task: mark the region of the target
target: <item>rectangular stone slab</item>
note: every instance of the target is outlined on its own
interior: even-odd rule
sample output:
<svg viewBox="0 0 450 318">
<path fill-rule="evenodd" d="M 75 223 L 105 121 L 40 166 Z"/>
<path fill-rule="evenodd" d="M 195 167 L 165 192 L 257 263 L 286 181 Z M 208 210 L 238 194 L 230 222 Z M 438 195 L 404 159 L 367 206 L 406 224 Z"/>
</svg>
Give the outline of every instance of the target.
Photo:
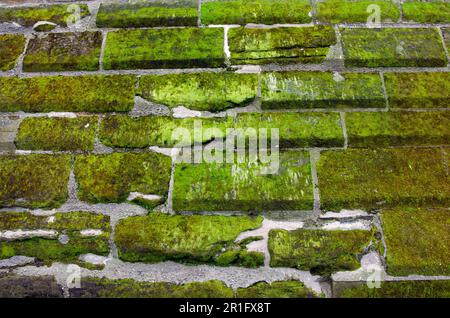
<svg viewBox="0 0 450 318">
<path fill-rule="evenodd" d="M 24 35 L 18 34 L 4 34 L 0 36 L 0 71 L 7 71 L 13 69 L 15 66 L 18 58 L 22 53 L 24 49 L 25 43 L 25 39 Z"/>
<path fill-rule="evenodd" d="M 403 21 L 413 22 L 420 23 L 450 23 L 450 3 L 446 1 L 438 0 L 419 1 L 415 0 L 407 0 L 402 3 Z"/>
<path fill-rule="evenodd" d="M 341 28 L 340 30 L 342 37 L 345 66 L 350 67 L 443 67 L 448 63 L 439 33 L 437 28 Z"/>
</svg>

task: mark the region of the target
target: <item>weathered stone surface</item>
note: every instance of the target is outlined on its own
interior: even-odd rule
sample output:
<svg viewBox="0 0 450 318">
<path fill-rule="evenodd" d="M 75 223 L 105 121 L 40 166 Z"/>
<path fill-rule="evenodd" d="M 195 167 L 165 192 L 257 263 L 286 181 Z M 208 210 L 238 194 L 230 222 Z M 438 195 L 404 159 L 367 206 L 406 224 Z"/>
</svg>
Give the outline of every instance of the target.
<svg viewBox="0 0 450 318">
<path fill-rule="evenodd" d="M 217 0 L 213 1 L 203 1 L 201 8 L 201 19 L 203 24 L 237 24 L 244 25 L 248 23 L 270 24 L 285 23 L 306 23 L 311 22 L 311 18 L 310 13 L 312 9 L 310 2 L 307 0 L 252 0 L 248 1 L 240 0 Z"/>
<path fill-rule="evenodd" d="M 341 29 L 345 62 L 346 67 L 442 67 L 447 65 L 447 60 L 439 33 L 436 28 L 345 28 Z"/>
<path fill-rule="evenodd" d="M 377 6 L 380 11 L 380 23 L 388 23 L 397 22 L 400 17 L 400 10 L 394 2 L 390 0 L 379 0 L 375 1 L 365 0 L 324 0 L 317 2 L 316 6 L 317 16 L 317 20 L 332 23 L 357 23 L 376 22 L 370 18 L 374 13 L 375 8 L 372 6 Z"/>
<path fill-rule="evenodd" d="M 67 183 L 69 178 L 70 168 L 70 156 L 62 155 L 40 155 L 35 154 L 23 156 L 7 155 L 0 156 L 0 207 L 18 206 L 22 207 L 39 208 L 54 208 L 60 205 L 66 201 L 68 195 L 67 190 Z"/>
<path fill-rule="evenodd" d="M 25 36 L 18 34 L 4 34 L 0 36 L 0 71 L 5 71 L 10 70 L 14 68 L 17 60 L 20 55 L 23 52 L 25 43 Z"/>
<path fill-rule="evenodd" d="M 434 73 L 430 72 L 428 73 L 388 73 L 384 74 L 385 84 L 390 106 L 392 108 L 450 108 L 450 73 L 444 72 Z"/>
<path fill-rule="evenodd" d="M 447 207 L 434 210 L 427 209 L 399 208 L 383 211 L 381 218 L 384 235 L 387 248 L 386 264 L 388 273 L 394 276 L 405 276 L 414 274 L 435 276 L 439 275 L 450 276 L 450 249 L 448 243 L 450 240 L 450 226 L 449 209 Z M 448 185 L 448 181 L 442 180 L 442 186 Z"/>
<path fill-rule="evenodd" d="M 0 119 L 0 151 L 15 151 L 15 145 L 14 143 L 16 135 L 20 122 L 19 116 L 2 116 Z"/>
<path fill-rule="evenodd" d="M 234 163 L 203 163 L 199 164 L 181 163 L 176 164 L 173 198 L 173 208 L 177 211 L 227 211 L 300 210 L 313 209 L 313 190 L 310 167 L 309 156 L 306 152 L 289 151 L 280 153 L 279 164 L 279 170 L 273 171 L 269 164 L 250 162 L 248 158 L 242 163 L 238 163 L 235 158 Z M 271 163 L 275 163 L 275 157 Z"/>
<path fill-rule="evenodd" d="M 271 257 L 270 265 L 274 267 L 293 267 L 302 270 L 307 270 L 314 274 L 329 275 L 337 271 L 345 271 L 354 270 L 360 267 L 360 258 L 365 252 L 370 243 L 373 238 L 372 232 L 361 230 L 335 231 L 306 229 L 299 229 L 294 231 L 280 230 L 271 230 L 269 233 L 269 249 Z"/>
<path fill-rule="evenodd" d="M 330 46 L 336 44 L 336 36 L 333 28 L 326 26 L 315 26 L 313 27 L 289 27 L 267 28 L 251 28 L 247 27 L 233 28 L 228 31 L 228 41 L 232 64 L 260 64 L 277 63 L 281 64 L 304 63 L 322 63 L 328 53 Z"/>
<path fill-rule="evenodd" d="M 442 28 L 441 30 L 442 32 L 445 44 L 447 46 L 447 50 L 450 51 L 450 28 Z"/>
<path fill-rule="evenodd" d="M 118 75 L 95 75 L 91 76 L 58 76 L 23 78 L 11 77 L 0 77 L 0 112 L 13 112 L 17 111 L 34 112 L 43 112 L 60 111 L 79 112 L 83 111 L 96 113 L 114 111 L 121 112 L 130 111 L 134 106 L 134 101 L 136 80 L 136 76 Z"/>
<path fill-rule="evenodd" d="M 102 36 L 101 32 L 83 32 L 79 33 L 53 33 L 36 36 L 30 40 L 24 60 L 23 69 L 27 72 L 73 71 L 94 71 L 99 69 L 99 62 L 102 40 Z"/>
<path fill-rule="evenodd" d="M 293 71 L 289 72 L 271 72 L 263 73 L 261 87 L 262 109 L 330 108 L 348 108 L 352 107 L 371 108 L 385 107 L 385 98 L 383 92 L 381 79 L 378 74 L 365 74 L 351 73 L 335 74 L 327 72 L 302 72 Z"/>
<path fill-rule="evenodd" d="M 431 0 L 425 1 L 411 0 L 407 0 L 402 4 L 403 16 L 403 20 L 408 21 L 422 23 L 450 23 L 450 2 L 443 0 Z"/>
<path fill-rule="evenodd" d="M 32 277 L 7 274 L 2 274 L 0 277 L 0 297 L 3 298 L 63 298 L 63 289 L 58 285 L 53 277 L 46 276 L 36 277 Z"/>
<path fill-rule="evenodd" d="M 48 118 L 30 117 L 23 120 L 19 128 L 15 142 L 17 149 L 34 150 L 46 150 L 69 151 L 79 150 L 86 151 L 93 150 L 95 137 L 97 126 L 98 117 L 88 116 L 73 118 Z"/>
<path fill-rule="evenodd" d="M 158 1 L 129 3 L 101 3 L 96 22 L 98 28 L 120 28 L 143 27 L 178 26 L 197 26 L 198 18 L 198 0 L 173 0 L 169 1 L 159 0 Z"/>
<path fill-rule="evenodd" d="M 156 195 L 160 197 L 159 202 L 164 202 L 167 195 L 169 185 L 171 164 L 171 158 L 157 153 L 114 153 L 105 155 L 81 155 L 76 157 L 75 166 L 75 174 L 78 185 L 78 196 L 81 200 L 93 203 L 106 202 L 124 202 L 128 197 L 131 192 L 138 192 L 143 194 Z"/>
<path fill-rule="evenodd" d="M 449 174 L 444 161 L 444 155 L 441 149 L 428 149 L 424 148 L 412 149 L 350 149 L 343 151 L 330 151 L 322 152 L 320 160 L 317 165 L 321 203 L 323 209 L 328 210 L 354 209 L 358 208 L 375 209 L 387 206 L 404 205 L 430 206 L 435 205 L 447 205 L 450 200 Z"/>
<path fill-rule="evenodd" d="M 318 296 L 318 295 L 308 288 L 302 283 L 298 281 L 278 281 L 270 284 L 265 282 L 260 282 L 246 288 L 238 288 L 236 294 L 236 298 L 314 298 Z"/>
<path fill-rule="evenodd" d="M 444 111 L 439 111 L 435 112 L 377 112 L 347 113 L 345 119 L 348 138 L 348 143 L 350 147 L 377 147 L 400 146 L 406 145 L 411 146 L 445 145 L 449 143 L 450 137 L 450 112 Z"/>
<path fill-rule="evenodd" d="M 219 28 L 173 28 L 171 29 L 149 29 L 121 30 L 108 33 L 104 58 L 103 63 L 105 69 L 125 69 L 178 68 L 211 67 L 220 67 L 224 66 L 225 58 L 223 49 L 224 37 L 223 29 Z"/>
<path fill-rule="evenodd" d="M 233 242 L 241 232 L 261 227 L 262 217 L 205 216 L 195 215 L 172 215 L 153 213 L 147 216 L 126 218 L 120 221 L 115 230 L 115 241 L 121 259 L 133 262 L 140 261 L 154 263 L 169 260 L 192 263 L 213 263 L 220 266 L 237 265 L 249 267 L 255 267 L 263 264 L 264 258 L 262 253 L 247 252 L 245 248 Z"/>
</svg>

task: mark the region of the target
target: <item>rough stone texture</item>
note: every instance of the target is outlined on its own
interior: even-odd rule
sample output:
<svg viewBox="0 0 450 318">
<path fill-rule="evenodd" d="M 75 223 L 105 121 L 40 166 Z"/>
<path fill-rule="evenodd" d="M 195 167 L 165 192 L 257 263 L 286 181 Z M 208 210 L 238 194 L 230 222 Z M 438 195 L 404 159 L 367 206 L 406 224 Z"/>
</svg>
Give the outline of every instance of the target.
<svg viewBox="0 0 450 318">
<path fill-rule="evenodd" d="M 402 4 L 403 16 L 403 20 L 406 21 L 422 23 L 450 23 L 450 3 L 444 0 L 433 0 L 425 1 L 411 0 L 407 0 Z"/>
<path fill-rule="evenodd" d="M 63 298 L 63 289 L 58 285 L 53 277 L 48 277 L 44 276 L 40 277 L 31 277 L 6 274 L 0 274 L 0 298 Z"/>
<path fill-rule="evenodd" d="M 94 71 L 99 69 L 99 62 L 102 40 L 102 36 L 101 32 L 83 32 L 81 33 L 55 33 L 36 36 L 30 40 L 27 49 L 23 64 L 24 71 L 29 72 L 73 71 Z"/>
<path fill-rule="evenodd" d="M 18 116 L 2 116 L 0 119 L 0 151 L 15 151 L 15 146 L 14 142 L 16 137 L 16 133 L 20 123 L 20 120 Z"/>
<path fill-rule="evenodd" d="M 238 288 L 236 294 L 237 298 L 313 298 L 318 297 L 313 291 L 306 287 L 301 282 L 295 281 L 280 281 L 278 282 L 274 282 L 270 284 L 263 282 L 257 283 L 247 288 Z"/>
<path fill-rule="evenodd" d="M 20 34 L 4 34 L 0 36 L 0 71 L 5 71 L 13 69 L 19 56 L 23 52 L 25 43 L 25 37 Z"/>
</svg>

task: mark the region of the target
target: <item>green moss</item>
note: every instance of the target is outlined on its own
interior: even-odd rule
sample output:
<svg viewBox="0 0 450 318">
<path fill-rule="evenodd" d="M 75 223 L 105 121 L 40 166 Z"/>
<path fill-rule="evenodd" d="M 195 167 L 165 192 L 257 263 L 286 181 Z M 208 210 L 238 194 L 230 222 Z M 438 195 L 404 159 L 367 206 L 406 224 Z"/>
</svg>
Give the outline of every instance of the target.
<svg viewBox="0 0 450 318">
<path fill-rule="evenodd" d="M 3 298 L 63 298 L 63 290 L 57 283 L 54 277 L 48 276 L 33 277 L 10 274 L 2 274 L 0 277 L 0 297 Z"/>
<path fill-rule="evenodd" d="M 246 288 L 238 288 L 236 294 L 236 298 L 313 298 L 317 297 L 316 293 L 310 289 L 305 286 L 302 282 L 291 280 L 293 281 L 277 281 L 270 284 L 265 282 L 260 282 Z"/>
<path fill-rule="evenodd" d="M 415 0 L 408 0 L 402 4 L 403 16 L 403 21 L 412 21 L 420 23 L 450 23 L 450 3 L 444 0 L 419 1 Z"/>
<path fill-rule="evenodd" d="M 28 44 L 27 51 L 23 63 L 23 69 L 27 72 L 44 72 L 67 71 L 94 71 L 99 69 L 99 63 L 102 40 L 102 36 L 101 32 L 82 32 L 80 33 L 52 33 L 41 36 L 33 37 Z"/>
<path fill-rule="evenodd" d="M 203 24 L 237 24 L 244 25 L 248 23 L 270 24 L 285 23 L 307 23 L 311 22 L 311 18 L 308 14 L 313 10 L 308 0 L 242 0 L 217 0 L 213 1 L 203 2 L 201 8 L 201 19 Z"/>
<path fill-rule="evenodd" d="M 380 18 L 382 23 L 397 22 L 400 17 L 400 10 L 394 2 L 390 0 L 380 0 L 376 1 L 364 0 L 325 0 L 317 3 L 316 12 L 317 10 L 317 20 L 332 23 L 366 23 L 368 19 L 374 12 L 368 9 L 370 5 L 375 5 L 379 7 L 381 16 Z"/>
<path fill-rule="evenodd" d="M 219 73 L 199 73 L 155 75 L 142 76 L 140 80 L 140 93 L 142 97 L 156 103 L 167 105 L 171 108 L 179 106 L 184 106 L 191 109 L 205 111 L 221 111 L 231 107 L 244 106 L 254 100 L 256 96 L 258 83 L 258 78 L 256 74 L 240 74 L 234 73 L 223 72 Z"/>
<path fill-rule="evenodd" d="M 290 72 L 273 72 L 263 73 L 262 78 L 261 89 L 262 109 L 291 109 L 314 108 L 348 108 L 352 107 L 371 108 L 386 107 L 381 79 L 378 74 L 372 74 L 344 73 L 338 76 L 328 72 L 304 72 L 292 71 Z"/>
<path fill-rule="evenodd" d="M 279 144 L 281 148 L 320 147 L 342 147 L 344 144 L 343 132 L 340 124 L 340 116 L 336 113 L 278 113 L 243 113 L 238 115 L 235 127 L 239 129 L 253 128 L 256 129 L 268 129 L 268 135 L 271 139 L 270 129 L 279 129 Z"/>
<path fill-rule="evenodd" d="M 147 216 L 132 217 L 119 221 L 115 231 L 115 241 L 121 260 L 135 262 L 140 261 L 153 263 L 167 260 L 171 260 L 194 263 L 216 263 L 220 265 L 241 264 L 240 259 L 245 260 L 244 264 L 254 265 L 254 263 L 248 262 L 247 258 L 251 257 L 250 253 L 234 258 L 230 257 L 229 252 L 222 256 L 217 255 L 223 253 L 223 249 L 232 250 L 238 248 L 233 242 L 241 232 L 261 227 L 262 217 L 244 217 L 187 215 L 170 215 L 158 213 L 153 213 Z M 218 260 L 214 257 L 218 256 Z"/>
<path fill-rule="evenodd" d="M 315 26 L 313 27 L 298 27 L 258 28 L 233 28 L 228 31 L 229 36 L 228 41 L 232 64 L 259 64 L 278 63 L 282 64 L 299 63 L 322 63 L 328 53 L 330 46 L 336 44 L 336 39 L 335 32 L 332 27 L 324 26 Z"/>
<path fill-rule="evenodd" d="M 142 27 L 177 26 L 197 26 L 198 14 L 198 0 L 191 0 L 161 1 L 141 3 L 101 3 L 96 22 L 98 28 L 128 28 L 133 27 L 137 28 Z"/>
<path fill-rule="evenodd" d="M 440 36 L 437 29 L 429 28 L 343 28 L 341 31 L 345 62 L 345 66 L 350 67 L 441 67 L 447 66 L 447 60 Z"/>
<path fill-rule="evenodd" d="M 58 76 L 23 78 L 11 77 L 0 77 L 0 111 L 7 112 L 25 111 L 26 112 L 49 112 L 53 111 L 86 112 L 108 112 L 112 111 L 123 112 L 130 111 L 134 106 L 136 77 L 132 76 L 112 75 L 97 75 L 93 76 Z"/>
<path fill-rule="evenodd" d="M 42 6 L 30 7 L 12 7 L 0 8 L 0 23 L 13 22 L 17 23 L 23 26 L 30 27 L 40 21 L 48 21 L 62 26 L 66 26 L 68 20 L 72 21 L 71 17 L 76 13 L 70 9 L 68 5 L 54 5 L 50 6 L 40 5 Z M 89 15 L 89 10 L 87 4 L 78 4 L 80 16 L 81 19 Z"/>
<path fill-rule="evenodd" d="M 48 118 L 32 117 L 26 118 L 21 122 L 18 133 L 16 137 L 15 144 L 18 149 L 35 150 L 56 150 L 60 151 L 75 150 L 89 151 L 94 149 L 94 142 L 97 126 L 97 117 L 84 116 L 75 118 Z"/>
<path fill-rule="evenodd" d="M 247 159 L 242 163 L 204 163 L 198 164 L 178 163 L 175 168 L 173 200 L 173 208 L 177 211 L 247 211 L 276 210 L 308 210 L 313 208 L 313 189 L 311 175 L 311 168 L 308 154 L 304 152 L 289 151 L 280 153 L 278 171 L 271 171 L 268 164 L 257 162 L 251 162 Z"/>
<path fill-rule="evenodd" d="M 445 205 L 449 203 L 450 186 L 448 172 L 445 165 L 443 152 L 439 149 L 416 148 L 418 149 L 404 148 L 406 149 L 350 149 L 343 151 L 322 151 L 320 160 L 317 165 L 319 186 L 322 208 L 329 210 L 352 209 L 360 208 L 369 209 L 376 209 L 398 205 L 428 206 L 437 205 Z"/>
<path fill-rule="evenodd" d="M 391 108 L 446 108 L 450 107 L 449 101 L 450 95 L 450 73 L 444 72 L 438 72 L 434 73 L 430 72 L 428 73 L 388 73 L 384 75 L 389 102 Z"/>
<path fill-rule="evenodd" d="M 67 187 L 70 171 L 70 156 L 64 155 L 40 155 L 35 154 L 24 156 L 6 155 L 0 156 L 0 207 L 18 206 L 32 208 L 55 208 L 65 202 L 68 196 Z"/>
<path fill-rule="evenodd" d="M 450 240 L 450 216 L 448 208 L 442 208 L 434 210 L 427 209 L 397 208 L 398 209 L 383 211 L 381 217 L 383 230 L 387 247 L 386 261 L 388 274 L 395 276 L 405 276 L 414 274 L 436 276 L 441 275 L 446 276 L 450 275 L 450 249 L 448 243 Z"/>
<path fill-rule="evenodd" d="M 136 192 L 147 194 L 159 195 L 164 200 L 167 195 L 169 185 L 171 165 L 171 158 L 157 153 L 114 153 L 103 155 L 81 155 L 76 157 L 75 166 L 75 174 L 78 186 L 78 196 L 81 200 L 93 203 L 106 202 L 122 202 L 126 200 L 131 192 Z"/>
<path fill-rule="evenodd" d="M 194 28 L 149 29 L 121 30 L 108 33 L 103 63 L 105 69 L 137 69 L 170 68 L 219 67 L 224 66 L 225 58 L 223 50 L 224 36 L 223 28 Z"/>
<path fill-rule="evenodd" d="M 450 51 L 450 28 L 443 28 L 441 29 L 443 36 L 444 42 L 447 47 L 447 50 Z"/>
<path fill-rule="evenodd" d="M 372 239 L 372 235 L 371 231 L 358 230 L 344 231 L 312 230 L 308 229 L 299 229 L 294 231 L 280 230 L 271 230 L 269 233 L 269 250 L 271 257 L 270 265 L 274 267 L 291 267 L 309 271 L 314 274 L 325 275 L 329 275 L 338 271 L 349 271 L 358 269 L 360 266 L 360 259 L 369 245 Z"/>
<path fill-rule="evenodd" d="M 23 52 L 25 43 L 25 39 L 24 35 L 18 34 L 4 34 L 0 36 L 0 71 L 6 71 L 10 70 L 14 68 L 17 60 L 21 53 Z"/>
<path fill-rule="evenodd" d="M 345 118 L 349 147 L 376 147 L 399 146 L 405 145 L 414 146 L 441 145 L 447 144 L 450 139 L 450 113 L 443 111 L 435 112 L 381 112 L 347 113 Z"/>
</svg>

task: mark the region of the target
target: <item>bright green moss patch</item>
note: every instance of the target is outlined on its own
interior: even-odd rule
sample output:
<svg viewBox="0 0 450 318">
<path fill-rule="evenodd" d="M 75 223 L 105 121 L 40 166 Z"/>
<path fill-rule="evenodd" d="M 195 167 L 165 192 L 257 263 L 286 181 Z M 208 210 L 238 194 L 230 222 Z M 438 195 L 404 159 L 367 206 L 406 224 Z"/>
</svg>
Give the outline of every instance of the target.
<svg viewBox="0 0 450 318">
<path fill-rule="evenodd" d="M 242 113 L 237 116 L 235 128 L 240 129 L 245 129 L 250 128 L 257 129 L 268 129 L 269 141 L 271 137 L 271 129 L 278 129 L 279 137 L 279 144 L 281 148 L 320 147 L 342 147 L 344 144 L 343 132 L 340 124 L 340 116 L 336 113 L 280 113 Z"/>
<path fill-rule="evenodd" d="M 384 23 L 397 22 L 400 17 L 400 10 L 394 2 L 390 0 L 380 0 L 376 1 L 364 0 L 324 0 L 317 3 L 317 19 L 320 21 L 334 23 L 365 23 L 369 21 L 375 22 L 368 18 L 374 13 L 374 9 L 372 9 L 371 5 L 375 5 L 379 8 L 381 16 L 380 17 L 380 22 Z"/>
<path fill-rule="evenodd" d="M 330 46 L 336 44 L 336 38 L 334 28 L 326 26 L 315 26 L 313 27 L 296 27 L 260 28 L 233 28 L 228 31 L 228 41 L 232 64 L 260 64 L 277 63 L 281 64 L 302 63 L 322 63 L 328 53 Z"/>
<path fill-rule="evenodd" d="M 448 243 L 450 240 L 450 212 L 448 208 L 443 208 L 434 210 L 424 209 L 416 209 L 398 208 L 396 209 L 383 211 L 381 218 L 383 230 L 387 247 L 387 252 L 386 261 L 388 274 L 395 276 L 405 276 L 414 274 L 435 276 L 440 275 L 446 276 L 450 275 L 450 249 Z M 443 179 L 441 186 L 445 187 L 445 184 L 449 184 L 447 175 L 447 182 Z"/>
<path fill-rule="evenodd" d="M 299 229 L 294 231 L 280 230 L 271 230 L 269 233 L 269 250 L 271 257 L 270 265 L 273 267 L 292 267 L 297 269 L 310 271 L 314 274 L 329 275 L 338 271 L 346 271 L 355 270 L 360 267 L 360 259 L 371 242 L 373 237 L 371 231 L 358 230 L 344 231 L 313 230 L 311 229 Z"/>
<path fill-rule="evenodd" d="M 171 158 L 157 153 L 142 153 L 138 154 L 130 153 L 114 153 L 105 155 L 83 155 L 77 156 L 75 163 L 75 174 L 78 185 L 78 196 L 81 200 L 93 203 L 106 202 L 122 202 L 126 200 L 131 192 L 136 192 L 160 196 L 162 202 L 167 195 L 170 177 L 171 162 Z"/>
<path fill-rule="evenodd" d="M 24 35 L 18 34 L 4 34 L 0 36 L 0 71 L 5 71 L 13 69 L 20 54 L 24 51 L 25 39 Z"/>
<path fill-rule="evenodd" d="M 47 112 L 56 111 L 83 112 L 81 111 L 98 113 L 111 111 L 124 112 L 129 111 L 134 107 L 134 103 L 136 79 L 134 76 L 110 75 L 98 75 L 94 76 L 58 76 L 23 78 L 11 77 L 0 77 L 0 111 L 7 112 L 25 111 L 26 112 Z"/>
<path fill-rule="evenodd" d="M 23 26 L 30 27 L 40 21 L 48 21 L 62 26 L 66 26 L 68 21 L 73 21 L 72 17 L 76 12 L 70 9 L 68 5 L 54 5 L 50 6 L 22 7 L 0 8 L 0 23 L 13 22 L 17 23 Z M 80 17 L 83 18 L 89 15 L 89 10 L 87 4 L 78 4 Z"/>
<path fill-rule="evenodd" d="M 133 27 L 137 28 L 142 27 L 177 26 L 196 26 L 198 21 L 198 0 L 174 0 L 170 1 L 158 1 L 130 3 L 101 3 L 96 22 L 98 28 L 128 28 Z"/>
<path fill-rule="evenodd" d="M 83 32 L 79 33 L 52 33 L 32 38 L 29 43 L 26 54 L 24 58 L 23 67 L 24 71 L 29 72 L 73 71 L 94 71 L 99 69 L 99 62 L 102 40 L 102 36 L 101 32 Z"/>
<path fill-rule="evenodd" d="M 217 0 L 211 1 L 203 2 L 201 8 L 201 18 L 203 24 L 237 24 L 244 25 L 248 23 L 270 24 L 285 23 L 307 23 L 311 22 L 311 18 L 309 14 L 312 10 L 309 0 L 252 0 L 248 1 L 240 0 Z"/>
<path fill-rule="evenodd" d="M 221 266 L 234 265 L 246 265 L 250 267 L 262 266 L 264 260 L 259 253 L 246 253 L 245 249 L 233 242 L 241 232 L 261 227 L 262 217 L 209 216 L 195 215 L 170 215 L 158 213 L 153 213 L 147 216 L 131 217 L 120 221 L 115 230 L 115 242 L 119 252 L 119 256 L 122 260 L 134 262 L 138 261 L 149 262 L 159 262 L 167 260 L 195 263 L 213 263 Z M 230 255 L 230 252 L 238 251 L 238 255 Z M 247 258 L 253 258 L 253 263 Z"/>
<path fill-rule="evenodd" d="M 194 143 L 205 143 L 216 138 L 224 138 L 226 135 L 226 129 L 233 126 L 231 117 L 223 118 L 207 118 L 209 119 L 194 118 L 176 119 L 172 117 L 162 116 L 149 116 L 133 118 L 125 115 L 108 116 L 102 121 L 99 138 L 102 143 L 110 147 L 131 148 L 143 148 L 151 146 L 169 147 L 190 145 Z M 216 135 L 208 134 L 203 130 L 204 134 L 194 134 L 194 128 L 206 130 L 209 129 L 218 129 L 220 134 Z M 181 132 L 186 131 L 187 135 L 177 133 L 178 129 Z"/>
<path fill-rule="evenodd" d="M 353 113 L 347 113 L 345 119 L 348 138 L 349 147 L 380 147 L 410 145 L 411 146 L 444 145 L 449 143 L 450 137 L 450 113 L 446 111 L 438 111 L 434 112 L 375 112 Z"/>
<path fill-rule="evenodd" d="M 270 163 L 252 162 L 247 158 L 240 164 L 235 157 L 233 163 L 202 163 L 198 164 L 184 163 L 176 163 L 175 180 L 173 196 L 173 208 L 177 211 L 236 211 L 287 210 L 308 210 L 313 208 L 313 189 L 311 175 L 311 169 L 308 153 L 302 152 L 290 151 L 280 153 L 278 170 L 275 155 Z"/>
<path fill-rule="evenodd" d="M 220 28 L 172 28 L 170 29 L 149 29 L 121 30 L 108 33 L 103 63 L 105 69 L 137 69 L 170 68 L 221 67 L 224 66 L 225 58 L 223 50 L 224 36 L 224 31 Z"/>
<path fill-rule="evenodd" d="M 142 97 L 153 102 L 166 105 L 172 108 L 178 106 L 184 106 L 191 109 L 205 111 L 221 111 L 233 107 L 244 106 L 254 100 L 256 96 L 258 83 L 258 78 L 256 74 L 241 74 L 224 72 L 222 73 L 192 73 L 182 74 L 152 75 L 142 76 L 140 79 L 140 86 L 139 90 Z"/>
<path fill-rule="evenodd" d="M 54 277 L 46 276 L 35 277 L 29 276 L 23 276 L 11 274 L 0 274 L 0 297 L 3 298 L 63 298 L 63 290 L 57 283 Z"/>
<path fill-rule="evenodd" d="M 288 109 L 311 108 L 346 108 L 350 107 L 373 108 L 386 107 L 385 98 L 383 92 L 381 79 L 378 74 L 365 74 L 351 73 L 335 74 L 327 72 L 304 72 L 292 71 L 290 72 L 268 72 L 262 74 L 261 92 L 262 106 L 263 109 Z"/>
<path fill-rule="evenodd" d="M 439 149 L 428 149 L 424 148 L 412 149 L 350 149 L 343 151 L 330 151 L 322 152 L 320 160 L 317 165 L 321 203 L 322 207 L 327 210 L 354 209 L 358 208 L 375 209 L 387 206 L 406 205 L 420 206 L 425 205 L 447 205 L 450 200 L 450 185 L 448 172 L 445 165 L 443 152 Z"/>
<path fill-rule="evenodd" d="M 443 0 L 420 1 L 414 0 L 408 0 L 402 4 L 403 16 L 403 21 L 411 21 L 421 23 L 450 23 L 450 2 Z"/>
<path fill-rule="evenodd" d="M 53 208 L 57 207 L 66 201 L 68 195 L 67 190 L 67 186 L 70 170 L 70 156 L 62 155 L 34 155 L 21 156 L 9 155 L 0 156 L 0 207 L 5 207 L 16 206 L 34 208 Z"/>
<path fill-rule="evenodd" d="M 388 73 L 384 74 L 387 94 L 391 108 L 446 108 L 450 107 L 450 73 L 445 72 L 430 73 Z"/>
<path fill-rule="evenodd" d="M 238 288 L 236 294 L 236 298 L 314 298 L 318 296 L 310 289 L 305 286 L 302 282 L 296 281 L 277 281 L 270 284 L 265 282 L 260 282 L 246 288 Z"/>
<path fill-rule="evenodd" d="M 344 28 L 341 30 L 345 63 L 346 67 L 443 67 L 447 65 L 447 60 L 440 36 L 438 30 L 433 28 Z"/>
<path fill-rule="evenodd" d="M 33 150 L 57 150 L 61 151 L 76 150 L 81 150 L 86 151 L 93 150 L 96 130 L 97 126 L 97 117 L 90 117 L 85 116 L 74 118 L 50 118 L 32 117 L 26 118 L 21 122 L 18 133 L 16 137 L 15 144 L 18 149 Z"/>
</svg>

